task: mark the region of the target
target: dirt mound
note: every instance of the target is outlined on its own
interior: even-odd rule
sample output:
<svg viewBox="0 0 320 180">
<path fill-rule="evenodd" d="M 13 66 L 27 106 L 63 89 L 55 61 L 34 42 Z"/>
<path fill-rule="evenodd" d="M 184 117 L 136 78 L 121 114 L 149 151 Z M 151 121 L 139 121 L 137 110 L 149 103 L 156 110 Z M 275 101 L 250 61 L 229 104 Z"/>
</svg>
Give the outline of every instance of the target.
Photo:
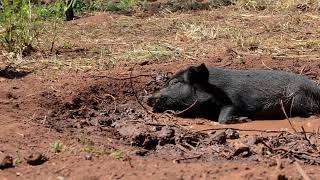
<svg viewBox="0 0 320 180">
<path fill-rule="evenodd" d="M 50 116 L 50 124 L 55 128 L 69 127 L 75 125 L 79 121 L 84 120 L 87 122 L 82 124 L 94 125 L 94 122 L 100 117 L 107 117 L 114 113 L 115 113 L 117 104 L 119 103 L 124 104 L 130 100 L 134 100 L 133 99 L 132 93 L 129 87 L 129 82 L 123 81 L 118 82 L 114 80 L 109 81 L 92 85 L 81 90 L 75 96 L 70 98 L 72 100 L 65 100 L 60 106 L 53 110 Z"/>
<path fill-rule="evenodd" d="M 85 126 L 95 126 L 99 125 L 104 126 L 110 126 L 115 122 L 121 120 L 121 121 L 143 119 L 145 118 L 142 107 L 140 107 L 136 98 L 142 101 L 151 93 L 160 88 L 168 78 L 168 74 L 161 74 L 148 77 L 139 76 L 131 78 L 126 78 L 122 79 L 110 77 L 105 77 L 107 80 L 95 80 L 85 87 L 80 88 L 74 96 L 65 99 L 58 103 L 57 98 L 51 93 L 44 93 L 43 96 L 47 96 L 48 100 L 53 100 L 51 104 L 53 108 L 49 116 L 49 125 L 59 131 L 65 127 L 82 128 Z"/>
<path fill-rule="evenodd" d="M 241 132 L 230 129 L 208 132 L 196 132 L 184 129 L 180 127 L 168 126 L 156 124 L 148 123 L 141 125 L 141 121 L 139 125 L 125 124 L 127 125 L 118 129 L 119 133 L 130 145 L 142 148 L 146 150 L 152 150 L 148 154 L 167 159 L 174 159 L 180 161 L 198 160 L 207 161 L 212 161 L 217 159 L 234 160 L 242 160 L 244 159 L 257 162 L 274 160 L 277 158 L 286 159 L 292 162 L 298 160 L 306 164 L 319 165 L 320 160 L 317 156 L 318 152 L 317 148 L 320 144 L 317 142 L 318 136 L 314 133 L 309 134 L 307 135 L 303 133 L 281 133 L 276 135 L 264 134 L 257 136 L 246 136 Z"/>
</svg>

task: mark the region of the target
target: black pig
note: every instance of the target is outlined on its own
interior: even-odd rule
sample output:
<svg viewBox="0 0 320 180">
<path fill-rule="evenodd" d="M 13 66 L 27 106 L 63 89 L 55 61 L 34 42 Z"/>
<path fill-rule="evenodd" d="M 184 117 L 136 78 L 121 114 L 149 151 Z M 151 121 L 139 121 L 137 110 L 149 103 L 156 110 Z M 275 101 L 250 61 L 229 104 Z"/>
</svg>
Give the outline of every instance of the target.
<svg viewBox="0 0 320 180">
<path fill-rule="evenodd" d="M 285 113 L 289 116 L 296 116 L 307 117 L 311 115 L 319 113 L 320 99 L 320 89 L 317 84 L 303 76 L 282 71 L 270 70 L 237 70 L 218 68 L 207 68 L 204 63 L 198 66 L 191 66 L 185 70 L 180 71 L 169 80 L 163 88 L 148 99 L 148 105 L 153 107 L 154 112 L 163 112 L 167 110 L 171 110 L 183 112 L 178 114 L 190 117 L 205 117 L 213 120 L 217 118 L 220 123 L 230 123 L 245 118 L 255 119 L 272 118 L 281 119 L 285 118 Z"/>
</svg>

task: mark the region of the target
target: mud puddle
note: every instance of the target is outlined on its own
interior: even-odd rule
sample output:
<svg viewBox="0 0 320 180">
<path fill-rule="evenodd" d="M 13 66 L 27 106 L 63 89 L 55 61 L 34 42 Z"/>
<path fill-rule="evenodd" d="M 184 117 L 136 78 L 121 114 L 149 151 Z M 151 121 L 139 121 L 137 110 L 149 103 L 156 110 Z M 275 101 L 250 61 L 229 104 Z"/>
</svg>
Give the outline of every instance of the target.
<svg viewBox="0 0 320 180">
<path fill-rule="evenodd" d="M 228 125 L 224 124 L 220 124 L 216 122 L 211 122 L 203 124 L 195 124 L 190 126 L 191 129 L 197 131 L 207 131 L 211 129 L 219 129 L 219 128 L 223 129 L 230 128 L 234 129 L 238 129 L 249 134 L 257 134 L 257 132 L 263 132 L 261 131 L 271 132 L 284 131 L 293 133 L 294 129 L 299 132 L 303 132 L 302 127 L 304 128 L 305 132 L 313 133 L 317 133 L 319 131 L 320 125 L 320 120 L 318 117 L 304 118 L 294 117 L 296 118 L 291 118 L 289 119 L 292 125 L 292 127 L 287 119 L 281 120 L 265 120 L 253 121 L 244 123 L 236 124 L 230 124 Z"/>
</svg>

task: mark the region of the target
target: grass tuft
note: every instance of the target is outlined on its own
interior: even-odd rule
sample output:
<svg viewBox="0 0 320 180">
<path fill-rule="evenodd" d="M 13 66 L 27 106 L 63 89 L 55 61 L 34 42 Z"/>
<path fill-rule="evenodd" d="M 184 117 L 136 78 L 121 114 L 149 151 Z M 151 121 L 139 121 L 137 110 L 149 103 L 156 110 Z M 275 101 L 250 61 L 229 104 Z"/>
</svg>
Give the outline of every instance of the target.
<svg viewBox="0 0 320 180">
<path fill-rule="evenodd" d="M 176 39 L 182 40 L 182 41 L 186 39 L 189 40 L 189 39 L 195 41 L 209 40 L 210 39 L 212 40 L 216 38 L 218 33 L 219 28 L 217 28 L 203 24 L 196 24 L 188 23 L 184 23 L 179 26 L 179 31 L 177 32 Z"/>
<path fill-rule="evenodd" d="M 249 10 L 265 10 L 278 11 L 291 10 L 312 11 L 319 11 L 320 9 L 320 1 L 318 0 L 236 0 L 235 3 L 237 7 L 243 8 Z"/>
<path fill-rule="evenodd" d="M 64 148 L 64 144 L 63 143 L 59 141 L 55 141 L 55 142 L 50 144 L 50 147 L 52 151 L 56 153 L 60 153 Z"/>
</svg>

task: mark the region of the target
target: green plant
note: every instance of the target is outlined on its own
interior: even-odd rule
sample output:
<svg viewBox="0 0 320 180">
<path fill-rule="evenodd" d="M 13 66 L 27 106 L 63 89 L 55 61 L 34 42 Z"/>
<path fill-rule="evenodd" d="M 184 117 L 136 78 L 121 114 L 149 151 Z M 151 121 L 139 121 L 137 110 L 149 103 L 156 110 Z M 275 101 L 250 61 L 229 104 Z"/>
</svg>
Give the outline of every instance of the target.
<svg viewBox="0 0 320 180">
<path fill-rule="evenodd" d="M 69 42 L 64 42 L 63 44 L 63 48 L 68 49 L 70 49 L 74 46 Z"/>
<path fill-rule="evenodd" d="M 120 0 L 120 2 L 118 3 L 114 3 L 110 1 L 110 3 L 108 5 L 107 10 L 112 11 L 129 11 L 133 10 L 133 8 L 137 5 L 138 1 L 139 0 Z"/>
<path fill-rule="evenodd" d="M 50 144 L 50 147 L 53 152 L 58 153 L 62 151 L 64 147 L 63 143 L 59 141 L 55 141 L 55 142 Z"/>
<path fill-rule="evenodd" d="M 45 19 L 57 18 L 61 18 L 65 17 L 67 11 L 73 8 L 74 4 L 74 0 L 57 0 L 53 3 L 42 5 L 40 4 L 35 6 L 34 8 L 36 12 L 36 13 L 40 18 Z"/>
<path fill-rule="evenodd" d="M 59 17 L 57 18 L 61 18 L 65 16 L 64 12 L 65 6 L 64 8 L 64 3 L 60 1 L 56 1 L 55 3 L 46 5 L 39 5 L 35 6 L 35 10 L 39 17 L 43 19 L 54 18 Z"/>
<path fill-rule="evenodd" d="M 22 163 L 21 157 L 19 151 L 16 151 L 17 158 L 14 160 L 15 167 L 16 166 Z"/>
<path fill-rule="evenodd" d="M 120 11 L 124 11 L 126 12 L 131 11 L 138 5 L 141 0 L 120 0 L 119 2 L 115 2 L 102 0 L 96 0 L 92 1 L 88 0 L 84 0 L 82 1 L 78 1 L 75 7 L 75 10 L 78 12 L 89 11 L 115 11 L 113 12 Z"/>
<path fill-rule="evenodd" d="M 109 155 L 115 158 L 116 159 L 123 159 L 125 154 L 124 153 L 123 151 L 118 149 L 119 150 L 115 150 Z"/>
<path fill-rule="evenodd" d="M 83 147 L 84 152 L 91 153 L 95 150 L 94 149 L 93 145 L 89 144 L 84 145 L 84 149 Z"/>
<path fill-rule="evenodd" d="M 107 6 L 108 2 L 106 2 L 102 0 L 97 0 L 93 1 L 89 0 L 84 0 L 82 1 L 78 1 L 75 7 L 75 10 L 79 12 L 90 11 L 105 11 Z"/>
<path fill-rule="evenodd" d="M 0 29 L 2 29 L 0 32 L 0 46 L 9 52 L 20 53 L 27 47 L 31 47 L 31 44 L 37 33 L 36 33 L 39 28 L 39 23 L 32 14 L 32 10 L 31 5 L 29 0 L 3 0 L 3 9 L 0 13 Z"/>
</svg>

